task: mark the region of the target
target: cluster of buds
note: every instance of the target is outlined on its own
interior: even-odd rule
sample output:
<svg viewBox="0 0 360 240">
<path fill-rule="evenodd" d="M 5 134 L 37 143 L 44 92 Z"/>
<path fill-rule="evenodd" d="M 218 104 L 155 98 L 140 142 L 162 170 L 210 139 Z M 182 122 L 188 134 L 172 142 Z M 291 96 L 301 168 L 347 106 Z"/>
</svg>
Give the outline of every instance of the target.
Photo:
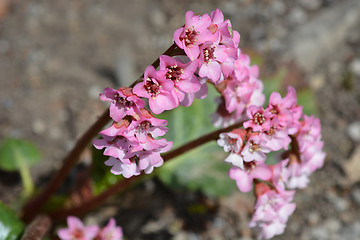
<svg viewBox="0 0 360 240">
<path fill-rule="evenodd" d="M 67 219 L 68 228 L 58 230 L 58 235 L 61 240 L 123 240 L 123 233 L 121 227 L 116 226 L 115 220 L 112 217 L 104 228 L 100 228 L 96 225 L 84 226 L 80 219 L 70 215 Z"/>
<path fill-rule="evenodd" d="M 297 105 L 296 94 L 294 88 L 288 87 L 288 93 L 283 99 L 277 91 L 271 94 L 267 108 L 252 105 L 247 108 L 247 119 L 243 124 L 243 128 L 235 129 L 228 133 L 220 133 L 219 145 L 224 147 L 225 152 L 231 152 L 225 161 L 233 165 L 229 172 L 229 177 L 235 180 L 240 191 L 245 192 L 251 191 L 255 182 L 257 201 L 254 215 L 250 224 L 251 228 L 257 226 L 262 229 L 260 236 L 267 239 L 283 232 L 288 218 L 295 209 L 295 204 L 291 202 L 296 188 L 304 188 L 309 181 L 308 176 L 323 165 L 326 154 L 322 152 L 321 129 L 319 119 L 303 115 L 302 107 Z M 268 153 L 282 150 L 286 150 L 283 155 L 284 159 L 273 165 L 267 165 L 266 160 Z"/>
<path fill-rule="evenodd" d="M 233 30 L 229 20 L 225 20 L 221 11 L 217 9 L 209 15 L 196 15 L 190 11 L 186 13 L 184 25 L 175 31 L 173 35 L 177 50 L 182 49 L 182 56 L 173 57 L 165 55 L 159 56 L 159 69 L 149 65 L 145 70 L 143 79 L 132 88 L 121 88 L 117 90 L 108 88 L 100 95 L 101 101 L 110 101 L 110 115 L 114 122 L 109 128 L 101 132 L 102 139 L 95 140 L 94 144 L 97 149 L 105 148 L 104 155 L 111 157 L 104 163 L 111 167 L 111 173 L 120 174 L 127 178 L 144 172 L 149 173 L 164 163 L 160 154 L 169 150 L 173 143 L 159 138 L 167 133 L 167 121 L 155 118 L 152 113 L 159 114 L 166 110 L 170 110 L 180 106 L 190 106 L 195 98 L 204 98 L 207 94 L 207 83 L 213 85 L 221 95 L 217 100 L 218 108 L 212 116 L 214 125 L 218 127 L 226 127 L 237 122 L 243 122 L 243 127 L 221 134 L 218 143 L 230 155 L 224 160 L 233 165 L 229 172 L 229 177 L 235 180 L 240 191 L 250 192 L 255 182 L 257 201 L 254 215 L 249 226 L 262 228 L 260 237 L 268 239 L 283 232 L 288 218 L 295 209 L 295 204 L 291 202 L 295 193 L 293 189 L 305 187 L 309 181 L 308 176 L 323 165 L 325 155 L 322 151 L 321 131 L 319 119 L 304 115 L 297 101 L 295 90 L 290 86 L 284 99 L 277 91 L 271 94 L 268 106 L 262 107 L 265 101 L 262 82 L 258 79 L 259 71 L 257 66 L 251 66 L 250 57 L 242 52 L 238 46 L 240 39 L 239 33 Z M 267 154 L 284 149 L 283 159 L 273 166 L 266 163 Z M 145 103 L 141 98 L 147 99 L 149 111 Z"/>
</svg>

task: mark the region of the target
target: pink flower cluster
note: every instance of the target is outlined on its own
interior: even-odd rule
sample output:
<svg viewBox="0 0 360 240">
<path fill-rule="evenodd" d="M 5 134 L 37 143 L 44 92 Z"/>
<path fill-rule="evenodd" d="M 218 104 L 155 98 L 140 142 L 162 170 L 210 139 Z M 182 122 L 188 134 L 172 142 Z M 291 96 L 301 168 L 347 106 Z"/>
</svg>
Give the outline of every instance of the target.
<svg viewBox="0 0 360 240">
<path fill-rule="evenodd" d="M 172 142 L 169 142 L 164 139 L 156 139 L 160 136 L 163 136 L 167 130 L 167 121 L 155 118 L 149 111 L 144 108 L 145 103 L 128 88 L 121 88 L 117 90 L 106 88 L 103 94 L 100 95 L 101 100 L 110 102 L 110 116 L 113 118 L 114 122 L 110 127 L 100 132 L 102 139 L 94 140 L 93 144 L 97 149 L 101 149 L 105 148 L 104 155 L 111 157 L 104 163 L 108 166 L 112 166 L 111 172 L 116 175 L 122 174 L 124 177 L 128 178 L 135 175 L 139 175 L 141 170 L 147 173 L 151 173 L 155 167 L 159 167 L 164 163 L 160 153 L 168 151 L 172 147 Z"/>
<path fill-rule="evenodd" d="M 253 104 L 246 109 L 247 119 L 243 124 L 243 128 L 235 129 L 228 133 L 221 133 L 218 143 L 230 155 L 224 160 L 234 166 L 229 171 L 230 178 L 234 179 L 240 191 L 245 192 L 251 191 L 254 181 L 263 191 L 257 191 L 257 201 L 254 215 L 250 224 L 251 228 L 257 226 L 263 229 L 259 237 L 268 239 L 284 231 L 288 217 L 295 210 L 295 204 L 291 203 L 295 191 L 291 191 L 287 189 L 304 188 L 307 184 L 309 175 L 324 164 L 325 155 L 322 151 L 321 131 L 319 119 L 304 115 L 301 107 L 297 105 L 297 100 L 295 91 L 292 87 L 288 87 L 288 93 L 283 99 L 277 91 L 271 94 L 268 106 L 264 108 Z M 289 156 L 273 166 L 266 163 L 267 153 L 282 150 L 287 150 L 286 155 Z"/>
<path fill-rule="evenodd" d="M 186 12 L 184 25 L 175 31 L 173 35 L 177 50 L 182 49 L 183 53 L 173 57 L 162 54 L 159 58 L 159 69 L 149 65 L 145 70 L 143 79 L 132 88 L 125 88 L 116 89 L 106 88 L 100 96 L 101 100 L 110 102 L 110 115 L 114 122 L 109 128 L 100 132 L 102 139 L 94 140 L 94 146 L 98 149 L 105 149 L 103 154 L 110 157 L 104 164 L 112 166 L 111 173 L 120 174 L 127 178 L 144 172 L 149 173 L 164 163 L 160 154 L 169 150 L 173 143 L 160 138 L 167 133 L 167 121 L 155 118 L 152 113 L 158 114 L 166 110 L 172 110 L 180 105 L 190 106 L 195 98 L 204 98 L 207 94 L 207 83 L 212 84 L 221 95 L 217 100 L 218 110 L 212 115 L 214 126 L 226 127 L 234 123 L 243 121 L 244 126 L 227 133 L 221 133 L 218 143 L 230 155 L 224 160 L 232 165 L 228 175 L 234 179 L 240 191 L 249 193 L 255 184 L 257 201 L 254 215 L 249 226 L 261 228 L 260 238 L 268 239 L 283 232 L 288 218 L 293 212 L 296 206 L 292 201 L 296 188 L 304 188 L 308 183 L 310 174 L 323 165 L 325 156 L 322 150 L 321 130 L 319 118 L 305 116 L 298 104 L 295 89 L 289 86 L 285 98 L 276 92 L 271 94 L 268 105 L 264 108 L 265 99 L 262 82 L 258 79 L 259 71 L 257 66 L 251 66 L 250 57 L 242 52 L 238 46 L 240 39 L 239 33 L 233 30 L 229 20 L 225 20 L 221 11 L 217 9 L 210 14 L 196 15 L 191 11 Z M 273 166 L 266 163 L 267 154 L 281 150 L 285 151 L 283 159 Z M 141 98 L 147 99 L 146 104 Z M 152 112 L 147 110 L 147 105 Z"/>
<path fill-rule="evenodd" d="M 223 95 L 223 101 L 227 106 L 217 118 L 217 122 L 222 121 L 223 123 L 217 125 L 225 125 L 239 120 L 245 109 L 249 104 L 260 105 L 265 101 L 261 92 L 263 87 L 261 81 L 257 79 L 258 71 L 257 66 L 251 67 L 249 57 L 241 52 L 238 47 L 240 36 L 238 32 L 232 30 L 230 20 L 225 20 L 221 11 L 217 9 L 210 16 L 206 14 L 199 16 L 190 11 L 186 13 L 185 25 L 174 32 L 174 40 L 178 48 L 183 49 L 185 56 L 179 57 L 172 57 L 165 55 L 159 57 L 160 62 L 158 71 L 152 66 L 148 66 L 145 71 L 143 80 L 135 85 L 133 89 L 129 88 L 112 89 L 107 87 L 100 96 L 101 100 L 110 102 L 110 115 L 114 121 L 111 127 L 101 132 L 102 139 L 94 140 L 94 146 L 98 149 L 105 148 L 104 155 L 111 157 L 104 164 L 112 166 L 111 173 L 120 174 L 127 178 L 141 173 L 139 172 L 151 173 L 155 167 L 161 166 L 164 162 L 159 154 L 169 150 L 173 144 L 163 139 L 156 139 L 165 134 L 167 130 L 165 120 L 156 119 L 150 112 L 145 109 L 145 103 L 140 97 L 148 99 L 148 104 L 151 111 L 156 114 L 176 108 L 180 104 L 184 106 L 190 106 L 195 98 L 204 98 L 207 94 L 207 81 L 216 86 Z"/>
<path fill-rule="evenodd" d="M 108 223 L 105 227 L 101 229 L 97 225 L 88 226 L 84 226 L 80 219 L 70 215 L 67 219 L 68 228 L 61 229 L 58 231 L 58 235 L 61 240 L 123 240 L 123 235 L 121 227 L 116 226 L 115 219 L 111 218 Z"/>
<path fill-rule="evenodd" d="M 219 8 L 209 15 L 205 14 L 201 16 L 197 15 L 190 11 L 186 13 L 184 26 L 176 30 L 174 34 L 174 40 L 177 45 L 184 50 L 191 63 L 196 63 L 198 69 L 196 73 L 200 78 L 204 78 L 215 86 L 221 92 L 222 97 L 218 99 L 219 107 L 217 111 L 213 116 L 215 126 L 227 126 L 241 119 L 247 106 L 252 105 L 260 106 L 264 103 L 263 86 L 262 82 L 257 79 L 258 75 L 258 70 L 257 66 L 250 66 L 250 60 L 249 56 L 241 52 L 238 46 L 240 39 L 239 32 L 232 30 L 230 20 L 224 20 L 224 17 Z"/>
</svg>

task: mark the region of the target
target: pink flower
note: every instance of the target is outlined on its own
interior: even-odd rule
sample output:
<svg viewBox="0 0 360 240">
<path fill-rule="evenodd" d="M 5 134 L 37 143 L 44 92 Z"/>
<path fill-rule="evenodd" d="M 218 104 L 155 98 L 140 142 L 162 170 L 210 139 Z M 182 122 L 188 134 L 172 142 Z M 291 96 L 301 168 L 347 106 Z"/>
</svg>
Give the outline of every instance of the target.
<svg viewBox="0 0 360 240">
<path fill-rule="evenodd" d="M 134 135 L 140 143 L 145 143 L 147 140 L 147 138 L 150 134 L 152 138 L 157 138 L 157 137 L 165 135 L 168 129 L 166 126 L 168 122 L 166 121 L 168 120 L 159 119 L 155 118 L 150 112 L 145 109 L 141 109 L 140 119 L 134 123 L 133 128 L 128 130 L 128 132 L 124 135 L 130 138 Z"/>
<path fill-rule="evenodd" d="M 277 189 L 285 189 L 285 184 L 289 183 L 288 182 L 289 176 L 289 172 L 287 166 L 289 159 L 283 159 L 285 160 L 281 160 L 278 164 L 272 165 L 270 167 L 272 171 L 272 174 L 271 181 L 276 188 Z"/>
<path fill-rule="evenodd" d="M 144 108 L 144 103 L 141 99 L 131 92 L 131 88 L 126 88 L 124 87 L 117 90 L 109 88 L 105 88 L 104 93 L 100 94 L 100 99 L 103 101 L 107 101 L 111 102 L 110 107 L 110 115 L 114 121 L 119 122 L 126 115 L 133 115 L 138 113 L 140 108 Z"/>
<path fill-rule="evenodd" d="M 265 146 L 269 147 L 272 151 L 277 151 L 283 148 L 288 150 L 288 147 L 291 141 L 291 138 L 289 137 L 287 129 L 282 127 L 278 125 L 278 119 L 276 118 L 270 121 L 270 127 L 266 130 L 265 130 L 261 133 L 260 134 L 261 138 L 265 141 Z"/>
<path fill-rule="evenodd" d="M 202 16 L 194 15 L 193 11 L 188 11 L 185 16 L 185 25 L 174 32 L 174 40 L 178 47 L 184 50 L 186 54 L 192 62 L 198 58 L 200 52 L 199 45 L 207 41 L 213 41 L 215 37 L 209 29 L 211 22 L 209 15 L 205 14 Z"/>
<path fill-rule="evenodd" d="M 296 106 L 297 99 L 295 89 L 291 87 L 288 87 L 288 93 L 283 99 L 279 93 L 275 92 L 272 93 L 269 100 L 269 104 L 266 109 L 271 115 L 271 119 L 278 119 L 278 125 L 288 130 L 289 134 L 295 134 L 300 126 L 299 121 L 300 116 L 301 118 L 302 112 L 302 107 Z"/>
<path fill-rule="evenodd" d="M 199 77 L 207 77 L 212 80 L 213 84 L 218 84 L 224 80 L 224 76 L 221 67 L 221 63 L 227 61 L 229 57 L 227 51 L 227 47 L 223 45 L 219 45 L 218 42 L 205 42 L 200 48 L 200 56 L 198 61 L 199 67 Z"/>
<path fill-rule="evenodd" d="M 259 131 L 262 132 L 268 130 L 270 127 L 270 115 L 269 113 L 264 111 L 262 107 L 252 105 L 247 108 L 247 116 L 251 119 L 248 121 L 244 122 L 244 127 L 247 128 L 252 128 L 254 132 L 255 131 Z"/>
<path fill-rule="evenodd" d="M 173 95 L 176 96 L 176 99 L 181 102 L 185 99 L 185 94 L 195 93 L 199 91 L 201 87 L 201 84 L 197 78 L 194 74 L 197 68 L 197 62 L 190 62 L 186 64 L 180 61 L 180 59 L 176 59 L 165 55 L 161 55 L 159 59 L 160 59 L 160 70 L 166 70 L 166 78 L 174 82 L 174 86 Z"/>
<path fill-rule="evenodd" d="M 61 240 L 92 240 L 97 234 L 99 230 L 98 226 L 84 226 L 82 222 L 78 218 L 71 216 L 70 215 L 67 219 L 68 228 L 61 229 L 58 231 L 58 235 Z"/>
<path fill-rule="evenodd" d="M 148 66 L 145 71 L 144 76 L 143 82 L 138 83 L 133 89 L 133 93 L 141 97 L 149 98 L 149 104 L 150 108 L 155 114 L 159 114 L 165 110 L 169 110 L 174 108 L 178 106 L 178 101 L 174 97 L 172 93 L 174 87 L 174 83 L 170 80 L 165 77 L 167 71 L 165 70 L 160 71 L 156 71 L 153 66 Z"/>
<path fill-rule="evenodd" d="M 265 146 L 264 142 L 258 134 L 254 134 L 254 133 L 249 136 L 247 141 L 244 147 L 241 152 L 241 156 L 242 155 L 245 162 L 258 161 L 265 161 L 266 159 L 266 153 L 267 153 L 271 152 L 269 148 Z"/>
<path fill-rule="evenodd" d="M 111 166 L 112 167 L 110 171 L 112 174 L 117 175 L 122 175 L 126 178 L 131 178 L 129 177 L 135 176 L 140 174 L 140 170 L 139 170 L 135 161 L 135 159 L 127 159 L 127 162 L 125 163 L 119 159 L 112 157 L 111 157 L 106 161 L 103 163 L 107 166 Z"/>
<path fill-rule="evenodd" d="M 294 161 L 292 161 L 289 165 L 287 171 L 288 171 L 289 179 L 286 185 L 289 189 L 294 189 L 298 188 L 301 189 L 305 188 L 310 181 L 309 178 L 310 173 L 306 173 L 302 167 L 298 162 Z"/>
<path fill-rule="evenodd" d="M 267 239 L 271 238 L 276 235 L 283 233 L 289 216 L 293 213 L 297 204 L 291 203 L 295 191 L 284 191 L 272 190 L 267 187 L 257 196 L 257 201 L 255 207 L 255 212 L 249 224 L 250 227 L 260 227 L 262 231 L 259 235 L 259 238 L 263 238 Z M 263 183 L 259 183 L 255 186 L 262 185 L 266 185 Z"/>
<path fill-rule="evenodd" d="M 246 135 L 246 131 L 243 129 L 235 129 L 231 132 L 227 133 L 222 133 L 219 135 L 220 137 L 217 141 L 218 144 L 223 147 L 225 152 L 230 152 L 230 155 L 224 161 L 232 164 L 238 167 L 243 168 L 243 159 L 239 154 L 244 142 L 243 139 L 244 139 Z"/>
<path fill-rule="evenodd" d="M 116 226 L 116 223 L 114 218 L 111 218 L 108 223 L 104 228 L 99 231 L 96 239 L 101 240 L 121 240 L 123 239 L 123 235 L 122 228 L 118 226 Z"/>
<path fill-rule="evenodd" d="M 208 91 L 208 87 L 206 83 L 207 82 L 207 78 L 199 78 L 200 88 L 196 93 L 191 93 L 185 94 L 185 95 L 184 99 L 180 102 L 181 105 L 187 107 L 191 105 L 194 99 L 194 98 L 203 99 L 207 96 Z"/>
<path fill-rule="evenodd" d="M 271 176 L 271 170 L 268 165 L 267 165 L 263 163 L 256 163 L 255 161 L 251 162 L 245 162 L 244 165 L 244 169 L 243 169 L 236 167 L 232 167 L 229 171 L 229 177 L 236 181 L 237 186 L 241 192 L 250 192 L 253 187 L 253 181 L 255 178 L 263 180 L 269 180 Z"/>
<path fill-rule="evenodd" d="M 224 40 L 231 39 L 231 34 L 229 30 L 229 27 L 231 27 L 229 20 L 224 21 L 224 16 L 222 12 L 218 9 L 216 9 L 216 10 L 212 12 L 210 16 L 211 20 L 211 23 L 209 27 L 208 28 L 214 35 L 219 33 L 221 41 L 223 38 Z"/>
</svg>

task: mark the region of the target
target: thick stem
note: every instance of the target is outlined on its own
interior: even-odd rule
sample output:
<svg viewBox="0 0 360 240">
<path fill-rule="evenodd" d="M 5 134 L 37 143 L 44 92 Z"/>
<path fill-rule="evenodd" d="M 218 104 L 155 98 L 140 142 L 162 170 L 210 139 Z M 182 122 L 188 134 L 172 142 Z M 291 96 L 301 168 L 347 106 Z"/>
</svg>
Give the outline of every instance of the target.
<svg viewBox="0 0 360 240">
<path fill-rule="evenodd" d="M 50 227 L 52 223 L 51 224 L 51 220 L 48 216 L 44 215 L 38 215 L 31 223 L 31 224 L 27 226 L 21 240 L 42 240 L 45 234 L 46 234 Z"/>
<path fill-rule="evenodd" d="M 75 215 L 80 216 L 102 204 L 104 202 L 111 196 L 123 190 L 133 183 L 140 179 L 144 176 L 143 172 L 141 175 L 135 176 L 128 179 L 124 179 L 118 182 L 97 196 L 85 202 L 79 206 L 67 209 L 63 209 L 55 212 L 49 213 L 54 221 L 59 221 L 64 219 L 70 215 Z M 211 141 L 218 139 L 220 133 L 227 132 L 240 127 L 244 124 L 241 122 L 230 126 L 226 128 L 220 129 L 205 135 L 199 138 L 187 143 L 180 147 L 174 150 L 164 154 L 162 156 L 165 162 L 195 148 Z"/>
<path fill-rule="evenodd" d="M 68 154 L 64 159 L 62 166 L 56 173 L 45 188 L 36 196 L 32 199 L 24 206 L 23 211 L 23 217 L 24 221 L 29 222 L 34 218 L 41 208 L 47 201 L 55 192 L 59 187 L 66 177 L 71 169 L 75 164 L 78 160 L 82 152 L 92 139 L 111 119 L 109 115 L 109 111 L 107 109 L 101 116 L 84 134 L 77 142 L 73 149 Z"/>
<path fill-rule="evenodd" d="M 36 215 L 42 207 L 55 192 L 59 187 L 66 177 L 71 169 L 79 159 L 80 155 L 85 148 L 90 142 L 91 140 L 111 119 L 109 115 L 109 110 L 106 110 L 101 116 L 84 134 L 77 142 L 71 152 L 64 158 L 62 166 L 53 177 L 48 184 L 38 195 L 34 197 L 26 204 L 22 210 L 22 217 L 24 221 L 28 222 L 32 220 Z M 173 56 L 178 55 L 182 55 L 185 53 L 181 48 L 180 50 L 174 42 L 163 54 L 164 55 Z M 154 61 L 152 65 L 156 68 L 158 67 L 160 62 L 159 58 Z M 136 81 L 130 86 L 132 87 L 138 82 Z"/>
</svg>

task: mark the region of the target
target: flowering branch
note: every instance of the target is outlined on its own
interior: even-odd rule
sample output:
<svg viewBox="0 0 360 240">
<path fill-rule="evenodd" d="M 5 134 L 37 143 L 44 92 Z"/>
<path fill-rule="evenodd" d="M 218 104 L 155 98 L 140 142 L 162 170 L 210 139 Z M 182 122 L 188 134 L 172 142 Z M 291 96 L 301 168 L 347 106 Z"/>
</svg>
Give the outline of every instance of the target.
<svg viewBox="0 0 360 240">
<path fill-rule="evenodd" d="M 93 137 L 98 134 L 98 133 L 111 119 L 109 115 L 109 110 L 106 110 L 100 117 L 83 135 L 76 143 L 74 147 L 63 160 L 63 165 L 56 173 L 45 188 L 36 196 L 29 201 L 22 209 L 23 217 L 24 221 L 29 222 L 34 218 L 41 208 L 49 199 L 55 192 L 59 187 L 66 177 L 71 169 L 76 163 L 79 159 L 81 153 L 88 145 Z M 172 56 L 185 54 L 183 50 L 178 48 L 174 42 L 167 50 L 163 53 Z M 160 62 L 159 57 L 151 64 L 156 68 L 158 67 Z M 136 81 L 130 86 L 134 86 L 138 81 Z"/>
<path fill-rule="evenodd" d="M 67 209 L 63 209 L 53 212 L 48 213 L 55 221 L 62 220 L 71 215 L 80 216 L 102 204 L 104 202 L 111 196 L 125 189 L 142 178 L 144 175 L 142 172 L 142 174 L 121 180 L 97 196 L 85 202 L 79 206 L 74 207 Z M 234 129 L 242 126 L 243 122 L 239 122 L 228 127 L 217 130 L 207 134 L 185 144 L 174 150 L 164 154 L 162 156 L 165 162 L 170 160 L 184 153 L 202 145 L 211 141 L 219 139 L 219 134 L 223 132 L 230 131 Z"/>
</svg>

